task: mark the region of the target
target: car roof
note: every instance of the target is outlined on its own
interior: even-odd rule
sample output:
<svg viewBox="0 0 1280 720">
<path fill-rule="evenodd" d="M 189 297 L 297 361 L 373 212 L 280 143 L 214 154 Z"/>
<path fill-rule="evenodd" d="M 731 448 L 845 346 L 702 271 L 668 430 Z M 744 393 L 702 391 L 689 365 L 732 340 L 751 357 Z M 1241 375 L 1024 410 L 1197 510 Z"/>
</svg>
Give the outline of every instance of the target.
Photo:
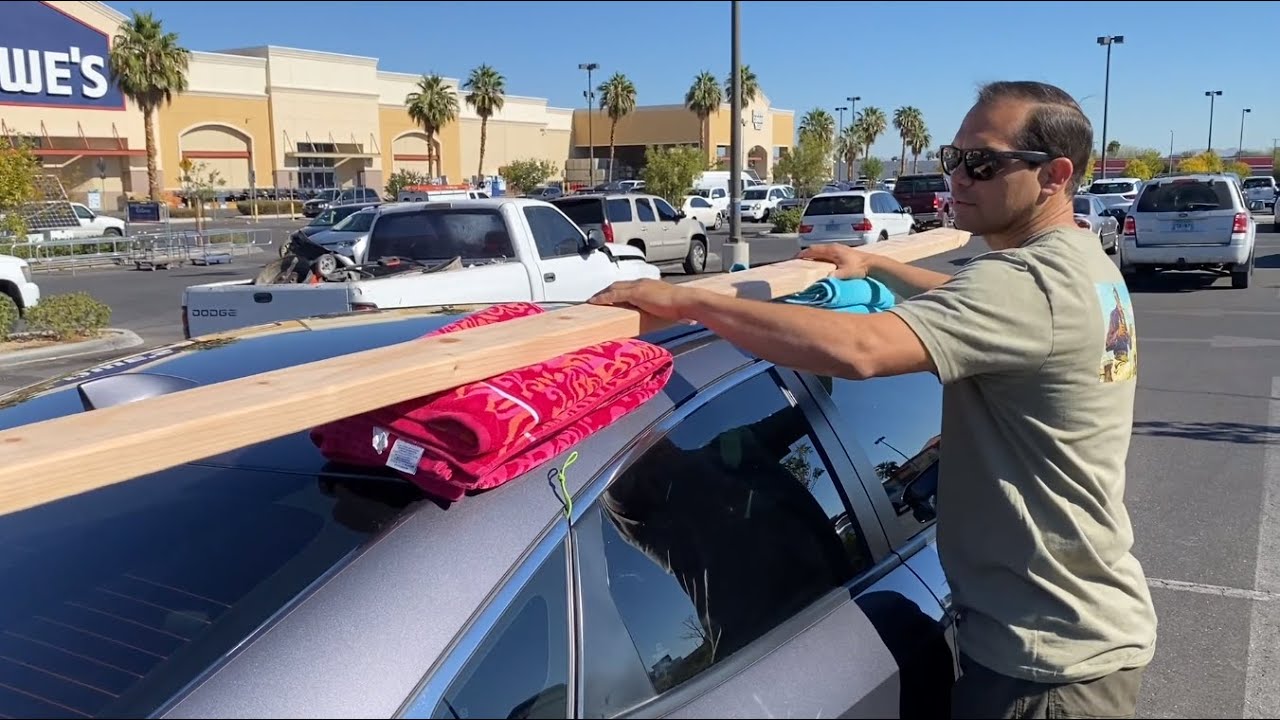
<svg viewBox="0 0 1280 720">
<path fill-rule="evenodd" d="M 846 190 L 820 193 L 817 197 L 829 197 L 852 196 L 865 197 L 875 192 L 885 192 L 881 190 L 865 189 L 854 189 L 852 190 Z"/>
<path fill-rule="evenodd" d="M 1139 183 L 1144 182 L 1141 178 L 1129 177 L 1109 177 L 1107 178 L 1094 178 L 1091 184 L 1110 182 L 1120 182 Z"/>
</svg>

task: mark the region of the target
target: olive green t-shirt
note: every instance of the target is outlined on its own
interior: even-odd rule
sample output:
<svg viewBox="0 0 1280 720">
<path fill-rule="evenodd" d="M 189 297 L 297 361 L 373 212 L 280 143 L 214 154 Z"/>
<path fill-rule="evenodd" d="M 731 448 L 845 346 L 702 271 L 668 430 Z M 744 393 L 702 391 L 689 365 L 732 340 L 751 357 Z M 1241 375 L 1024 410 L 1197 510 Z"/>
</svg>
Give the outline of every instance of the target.
<svg viewBox="0 0 1280 720">
<path fill-rule="evenodd" d="M 1154 654 L 1157 620 L 1140 562 L 1132 555 L 1133 533 L 1124 501 L 1125 466 L 1132 430 L 1139 345 L 1126 283 L 1092 232 L 1057 227 L 1033 237 L 1018 248 L 977 255 L 942 286 L 905 301 L 892 310 L 912 328 L 932 357 L 944 387 L 937 512 L 937 546 L 959 610 L 959 648 L 975 661 L 1000 674 L 1038 682 L 1079 682 L 1148 663 Z"/>
</svg>

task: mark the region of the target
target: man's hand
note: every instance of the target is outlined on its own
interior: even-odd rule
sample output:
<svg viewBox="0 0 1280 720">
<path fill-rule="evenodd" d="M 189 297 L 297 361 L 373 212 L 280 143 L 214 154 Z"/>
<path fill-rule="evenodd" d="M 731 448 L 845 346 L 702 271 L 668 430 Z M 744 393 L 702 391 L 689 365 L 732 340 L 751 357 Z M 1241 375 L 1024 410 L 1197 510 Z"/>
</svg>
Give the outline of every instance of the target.
<svg viewBox="0 0 1280 720">
<path fill-rule="evenodd" d="M 798 259 L 814 260 L 834 264 L 836 268 L 831 275 L 839 279 L 850 279 L 867 277 L 870 272 L 870 263 L 872 255 L 857 250 L 845 245 L 836 243 L 826 243 L 805 248 L 797 255 Z"/>
<path fill-rule="evenodd" d="M 588 303 L 600 305 L 629 305 L 642 311 L 671 322 L 685 321 L 682 308 L 687 307 L 687 299 L 696 291 L 659 280 L 642 279 L 631 281 L 617 281 L 588 299 Z"/>
</svg>

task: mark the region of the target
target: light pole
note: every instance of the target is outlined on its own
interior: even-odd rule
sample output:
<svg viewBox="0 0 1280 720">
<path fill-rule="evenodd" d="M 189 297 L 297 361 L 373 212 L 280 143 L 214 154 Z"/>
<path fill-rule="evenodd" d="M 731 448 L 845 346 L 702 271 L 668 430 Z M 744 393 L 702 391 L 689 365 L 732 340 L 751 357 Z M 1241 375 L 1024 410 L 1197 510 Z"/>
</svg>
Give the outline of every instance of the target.
<svg viewBox="0 0 1280 720">
<path fill-rule="evenodd" d="M 741 231 L 742 165 L 742 122 L 737 121 L 741 111 L 741 91 L 740 17 L 739 0 L 731 0 L 731 83 L 730 102 L 734 115 L 734 121 L 730 123 L 731 128 L 730 149 L 730 226 L 729 230 L 730 258 L 730 269 L 745 269 L 749 267 L 749 255 L 747 246 L 742 240 Z"/>
<path fill-rule="evenodd" d="M 837 141 L 843 135 L 844 125 L 843 116 L 848 107 L 844 106 L 834 108 L 839 114 L 839 122 L 837 136 Z M 840 179 L 841 171 L 843 167 L 842 158 L 838 157 L 836 159 L 836 170 L 835 175 L 836 179 Z"/>
<path fill-rule="evenodd" d="M 595 185 L 594 178 L 594 163 L 593 118 L 594 94 L 592 80 L 592 72 L 599 68 L 599 63 L 582 63 L 578 65 L 579 69 L 587 71 L 587 89 L 583 92 L 587 103 L 587 116 L 589 143 L 589 188 L 593 189 Z"/>
<path fill-rule="evenodd" d="M 1170 134 L 1169 166 L 1168 171 L 1171 175 L 1173 172 L 1174 143 L 1174 133 L 1171 129 Z"/>
<path fill-rule="evenodd" d="M 1210 109 L 1209 130 L 1207 151 L 1212 151 L 1212 136 L 1214 113 L 1214 102 L 1216 97 L 1224 95 L 1222 90 L 1210 90 L 1203 93 L 1210 98 Z"/>
<path fill-rule="evenodd" d="M 910 458 L 895 447 L 886 441 L 885 436 L 881 436 L 876 440 L 874 444 L 883 444 L 892 449 L 900 455 L 906 460 L 910 461 Z"/>
<path fill-rule="evenodd" d="M 1245 115 L 1251 112 L 1251 108 L 1243 108 L 1241 116 L 1240 134 L 1238 143 L 1236 156 L 1237 160 L 1242 156 L 1243 142 L 1243 136 L 1245 119 Z"/>
<path fill-rule="evenodd" d="M 1101 158 L 1102 158 L 1101 179 L 1107 178 L 1107 137 L 1109 102 L 1109 81 L 1111 58 L 1111 52 L 1113 44 L 1123 44 L 1125 36 L 1098 36 L 1097 43 L 1106 47 L 1106 66 L 1104 92 L 1104 109 Z"/>
<path fill-rule="evenodd" d="M 861 100 L 860 96 L 845 97 L 850 104 L 851 111 L 850 116 L 850 121 L 851 125 L 856 122 L 856 103 Z M 848 182 L 853 182 L 852 172 L 852 168 L 849 166 L 849 175 L 844 179 Z"/>
</svg>

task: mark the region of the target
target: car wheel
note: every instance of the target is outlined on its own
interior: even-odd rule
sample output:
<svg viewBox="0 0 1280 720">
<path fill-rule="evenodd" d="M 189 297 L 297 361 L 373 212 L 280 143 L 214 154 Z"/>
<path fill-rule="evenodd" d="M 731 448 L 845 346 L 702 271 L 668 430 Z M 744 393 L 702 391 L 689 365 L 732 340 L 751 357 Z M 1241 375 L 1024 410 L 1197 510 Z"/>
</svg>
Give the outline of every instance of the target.
<svg viewBox="0 0 1280 720">
<path fill-rule="evenodd" d="M 693 238 L 690 242 L 689 250 L 683 264 L 684 271 L 688 274 L 699 274 L 705 271 L 707 259 L 707 250 L 706 241 L 700 238 Z"/>
<path fill-rule="evenodd" d="M 117 237 L 123 237 L 123 232 L 119 228 L 111 227 L 104 230 L 104 236 Z"/>
<path fill-rule="evenodd" d="M 713 230 L 720 230 L 723 225 L 724 218 L 722 213 L 717 213 L 715 220 L 713 224 Z"/>
<path fill-rule="evenodd" d="M 1233 268 L 1231 275 L 1232 287 L 1235 289 L 1247 289 L 1251 282 L 1254 264 L 1252 255 L 1245 265 L 1243 269 Z"/>
</svg>

